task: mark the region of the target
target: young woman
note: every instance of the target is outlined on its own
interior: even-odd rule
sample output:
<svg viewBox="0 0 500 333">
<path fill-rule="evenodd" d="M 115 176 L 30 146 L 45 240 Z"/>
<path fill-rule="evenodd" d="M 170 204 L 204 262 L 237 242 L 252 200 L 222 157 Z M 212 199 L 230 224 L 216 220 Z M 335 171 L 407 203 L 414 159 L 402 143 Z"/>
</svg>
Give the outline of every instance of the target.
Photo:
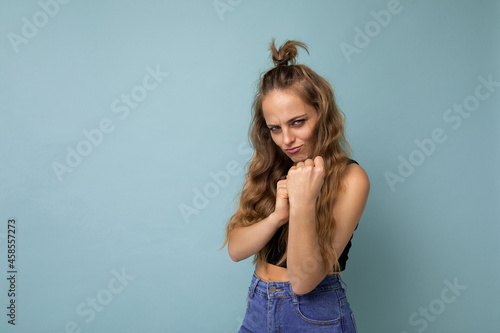
<svg viewBox="0 0 500 333">
<path fill-rule="evenodd" d="M 356 161 L 349 158 L 351 149 L 344 135 L 344 115 L 336 105 L 331 85 L 307 66 L 295 63 L 298 45 L 308 52 L 306 44 L 290 40 L 277 50 L 273 39 L 270 48 L 275 66 L 263 74 L 255 97 L 249 134 L 255 151 L 249 166 L 237 211 L 228 221 L 224 246 L 228 243 L 228 251 L 232 261 L 240 261 L 254 255 L 255 268 L 248 292 L 246 313 L 239 332 L 356 332 L 354 317 L 344 289 L 340 283 L 340 274 L 345 268 L 352 237 L 366 205 L 370 187 L 368 176 Z"/>
</svg>

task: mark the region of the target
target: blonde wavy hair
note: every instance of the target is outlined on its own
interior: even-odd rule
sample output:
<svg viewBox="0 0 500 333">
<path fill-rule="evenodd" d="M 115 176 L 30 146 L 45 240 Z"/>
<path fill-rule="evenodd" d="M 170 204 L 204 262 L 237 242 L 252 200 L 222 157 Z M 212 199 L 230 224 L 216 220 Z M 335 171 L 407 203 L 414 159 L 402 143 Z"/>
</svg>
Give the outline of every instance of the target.
<svg viewBox="0 0 500 333">
<path fill-rule="evenodd" d="M 254 151 L 246 176 L 246 183 L 238 194 L 240 195 L 239 206 L 227 223 L 225 239 L 221 249 L 228 243 L 230 233 L 234 228 L 249 226 L 269 216 L 275 209 L 277 182 L 287 173 L 293 162 L 273 141 L 263 115 L 262 101 L 273 90 L 291 91 L 298 95 L 306 103 L 314 107 L 319 117 L 314 133 L 314 146 L 313 157 L 320 155 L 325 161 L 325 178 L 315 208 L 318 222 L 316 228 L 321 254 L 325 264 L 336 272 L 341 271 L 333 241 L 333 234 L 336 224 L 332 213 L 335 199 L 342 189 L 341 181 L 351 154 L 352 150 L 345 137 L 344 131 L 345 115 L 336 104 L 332 86 L 323 78 L 306 65 L 296 63 L 297 47 L 301 47 L 309 53 L 304 43 L 292 40 L 287 41 L 277 51 L 274 38 L 271 40 L 270 49 L 275 66 L 266 72 L 261 73 L 258 89 L 252 107 L 252 119 L 249 130 L 249 135 Z M 252 263 L 265 262 L 272 250 L 273 242 L 268 242 L 254 257 Z M 278 245 L 286 247 L 288 236 L 288 222 L 282 227 Z M 286 251 L 277 264 L 281 265 L 287 258 Z M 336 258 L 334 263 L 331 258 Z"/>
</svg>

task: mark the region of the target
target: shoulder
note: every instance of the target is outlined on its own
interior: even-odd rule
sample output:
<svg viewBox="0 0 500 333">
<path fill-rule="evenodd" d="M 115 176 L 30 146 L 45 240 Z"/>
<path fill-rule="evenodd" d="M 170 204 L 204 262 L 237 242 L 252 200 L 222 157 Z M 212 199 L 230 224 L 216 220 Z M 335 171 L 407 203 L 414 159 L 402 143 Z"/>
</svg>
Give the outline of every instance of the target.
<svg viewBox="0 0 500 333">
<path fill-rule="evenodd" d="M 362 167 L 355 163 L 347 165 L 341 184 L 342 189 L 338 194 L 336 202 L 337 209 L 342 206 L 345 210 L 354 209 L 362 211 L 367 201 L 370 189 L 370 183 L 369 178 L 366 172 Z"/>
<path fill-rule="evenodd" d="M 337 253 L 342 253 L 349 241 L 360 220 L 366 205 L 370 189 L 370 184 L 368 176 L 364 169 L 356 163 L 352 163 L 347 166 L 341 181 L 341 188 L 336 197 L 333 204 L 333 214 L 336 224 L 333 241 L 336 247 Z"/>
<path fill-rule="evenodd" d="M 359 190 L 369 191 L 370 185 L 368 174 L 366 172 L 360 165 L 355 162 L 351 162 L 353 163 L 348 164 L 345 171 L 342 182 L 346 189 L 351 189 L 353 188 Z"/>
</svg>

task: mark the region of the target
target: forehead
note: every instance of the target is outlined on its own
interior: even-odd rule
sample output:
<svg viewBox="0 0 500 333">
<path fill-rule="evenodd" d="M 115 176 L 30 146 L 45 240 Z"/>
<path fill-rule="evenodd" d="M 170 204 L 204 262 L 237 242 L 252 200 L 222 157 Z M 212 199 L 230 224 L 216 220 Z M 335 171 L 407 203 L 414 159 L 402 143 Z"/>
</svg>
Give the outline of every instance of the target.
<svg viewBox="0 0 500 333">
<path fill-rule="evenodd" d="M 297 95 L 292 92 L 275 90 L 265 96 L 262 102 L 262 108 L 264 117 L 267 122 L 278 122 L 282 121 L 285 122 L 291 118 L 300 115 L 306 114 L 308 115 L 315 112 L 314 108 L 306 103 Z"/>
</svg>

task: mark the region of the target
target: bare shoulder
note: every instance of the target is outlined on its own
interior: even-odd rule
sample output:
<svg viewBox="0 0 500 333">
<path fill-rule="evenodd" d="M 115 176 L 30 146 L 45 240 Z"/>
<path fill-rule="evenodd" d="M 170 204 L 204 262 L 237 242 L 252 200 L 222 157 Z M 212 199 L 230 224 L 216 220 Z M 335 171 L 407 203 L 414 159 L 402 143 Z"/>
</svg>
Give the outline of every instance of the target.
<svg viewBox="0 0 500 333">
<path fill-rule="evenodd" d="M 348 243 L 363 214 L 368 198 L 370 187 L 370 183 L 367 174 L 363 168 L 357 164 L 353 163 L 347 166 L 342 182 L 343 191 L 339 192 L 333 204 L 333 215 L 335 219 L 336 226 L 333 240 L 337 253 L 342 253 L 345 247 Z"/>
<path fill-rule="evenodd" d="M 369 191 L 370 187 L 369 177 L 366 172 L 362 167 L 355 163 L 352 163 L 347 166 L 343 179 L 343 183 L 347 190 L 364 191 Z"/>
<path fill-rule="evenodd" d="M 355 222 L 357 222 L 361 216 L 368 198 L 370 187 L 370 182 L 367 173 L 362 167 L 355 163 L 351 163 L 347 167 L 342 180 L 342 185 L 343 191 L 339 192 L 335 205 L 338 213 L 342 214 L 342 212 L 349 215 L 356 215 Z"/>
</svg>

